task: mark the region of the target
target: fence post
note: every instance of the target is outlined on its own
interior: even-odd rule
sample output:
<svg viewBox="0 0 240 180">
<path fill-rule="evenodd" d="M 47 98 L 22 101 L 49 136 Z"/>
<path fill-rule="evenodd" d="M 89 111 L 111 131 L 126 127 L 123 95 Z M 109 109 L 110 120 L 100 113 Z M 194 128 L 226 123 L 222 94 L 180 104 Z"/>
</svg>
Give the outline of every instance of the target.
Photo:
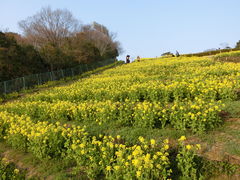
<svg viewBox="0 0 240 180">
<path fill-rule="evenodd" d="M 25 77 L 22 77 L 23 87 L 24 91 L 26 87 L 25 78 Z"/>
<path fill-rule="evenodd" d="M 50 75 L 50 80 L 53 81 L 53 78 L 51 70 L 49 73 Z"/>
<path fill-rule="evenodd" d="M 43 84 L 42 83 L 42 76 L 41 78 L 42 73 L 41 73 L 38 75 L 39 79 L 39 85 Z"/>
<path fill-rule="evenodd" d="M 61 71 L 62 78 L 64 78 L 64 76 L 63 69 L 59 70 Z"/>
<path fill-rule="evenodd" d="M 39 74 L 36 74 L 38 85 L 40 85 L 39 78 Z"/>
<path fill-rule="evenodd" d="M 6 95 L 7 91 L 7 85 L 5 80 L 4 82 L 4 92 Z"/>
<path fill-rule="evenodd" d="M 103 62 L 99 62 L 99 66 L 102 67 L 103 66 Z"/>
<path fill-rule="evenodd" d="M 93 68 L 92 64 L 89 64 L 89 70 L 90 72 Z"/>
<path fill-rule="evenodd" d="M 89 65 L 85 64 L 87 70 L 88 72 L 88 66 Z"/>
<path fill-rule="evenodd" d="M 79 69 L 79 76 L 82 72 L 82 69 L 80 64 Z"/>
</svg>

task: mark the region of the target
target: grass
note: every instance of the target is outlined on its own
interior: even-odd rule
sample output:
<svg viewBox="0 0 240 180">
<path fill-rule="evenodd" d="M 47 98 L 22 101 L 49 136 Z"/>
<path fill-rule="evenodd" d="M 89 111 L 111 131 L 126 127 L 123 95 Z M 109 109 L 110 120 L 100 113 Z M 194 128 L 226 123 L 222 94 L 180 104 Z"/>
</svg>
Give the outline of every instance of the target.
<svg viewBox="0 0 240 180">
<path fill-rule="evenodd" d="M 135 144 L 139 142 L 139 139 L 138 141 L 139 136 L 142 136 L 149 140 L 153 139 L 161 141 L 166 138 L 175 139 L 175 140 L 179 138 L 183 135 L 187 135 L 190 133 L 179 130 L 176 130 L 172 128 L 168 127 L 167 127 L 163 129 L 140 128 L 141 127 L 125 127 L 119 126 L 118 122 L 113 122 L 111 123 L 107 123 L 103 124 L 100 126 L 96 123 L 91 123 L 86 126 L 86 130 L 89 134 L 91 136 L 96 136 L 100 134 L 107 135 L 115 136 L 119 135 L 124 139 L 126 144 L 130 145 Z M 81 122 L 79 125 L 85 125 L 87 124 L 81 124 Z"/>
<path fill-rule="evenodd" d="M 212 155 L 210 157 L 218 159 L 222 161 L 226 160 L 226 156 L 228 158 L 230 163 L 235 163 L 240 165 L 240 118 L 239 120 L 240 114 L 240 101 L 234 101 L 232 102 L 225 102 L 226 106 L 224 111 L 228 112 L 228 116 L 226 118 L 225 116 L 225 121 L 224 125 L 220 127 L 208 132 L 208 133 L 197 136 L 202 142 L 207 144 L 204 151 L 207 151 L 204 153 Z M 232 156 L 237 156 L 238 158 L 237 159 Z"/>
<path fill-rule="evenodd" d="M 41 160 L 37 159 L 30 153 L 26 153 L 19 150 L 12 149 L 11 147 L 6 144 L 2 142 L 0 142 L 0 155 L 12 162 L 20 169 L 23 170 L 27 170 L 26 178 L 29 179 L 35 180 L 36 179 L 44 179 L 54 177 L 54 179 L 67 179 L 72 178 L 76 179 L 79 174 L 72 174 L 70 170 L 69 169 L 74 166 L 69 160 L 64 161 L 60 161 L 56 159 L 46 160 L 45 159 Z M 83 176 L 84 174 L 80 175 Z"/>
<path fill-rule="evenodd" d="M 225 148 L 226 148 L 225 151 L 232 155 L 239 156 L 240 158 L 240 150 L 239 146 L 240 148 L 240 143 L 238 142 L 227 142 Z"/>
<path fill-rule="evenodd" d="M 227 101 L 223 103 L 226 105 L 226 106 L 224 110 L 225 110 L 225 111 L 230 113 L 229 116 L 231 118 L 240 118 L 240 108 L 239 110 L 240 105 L 240 101 Z"/>
</svg>

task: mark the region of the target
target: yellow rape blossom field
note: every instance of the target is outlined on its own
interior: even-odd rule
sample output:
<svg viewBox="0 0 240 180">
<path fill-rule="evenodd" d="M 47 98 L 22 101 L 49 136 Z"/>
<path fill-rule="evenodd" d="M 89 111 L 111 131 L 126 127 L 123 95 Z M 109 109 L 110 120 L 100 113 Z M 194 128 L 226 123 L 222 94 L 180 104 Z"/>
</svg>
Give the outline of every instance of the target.
<svg viewBox="0 0 240 180">
<path fill-rule="evenodd" d="M 72 179 L 182 179 L 206 179 L 204 167 L 199 165 L 200 160 L 197 154 L 201 149 L 201 145 L 196 143 L 190 143 L 184 134 L 202 135 L 222 126 L 225 122 L 220 115 L 225 108 L 225 101 L 235 101 L 240 98 L 237 92 L 240 88 L 240 64 L 215 61 L 206 57 L 180 57 L 176 58 L 145 59 L 140 62 L 135 62 L 110 69 L 98 75 L 93 75 L 89 78 L 81 79 L 70 85 L 52 88 L 0 106 L 0 140 L 13 148 L 33 154 L 37 159 L 44 161 L 58 160 L 70 162 Z M 174 144 L 170 137 L 162 136 L 158 138 L 158 132 L 166 132 L 166 130 L 177 133 Z"/>
</svg>

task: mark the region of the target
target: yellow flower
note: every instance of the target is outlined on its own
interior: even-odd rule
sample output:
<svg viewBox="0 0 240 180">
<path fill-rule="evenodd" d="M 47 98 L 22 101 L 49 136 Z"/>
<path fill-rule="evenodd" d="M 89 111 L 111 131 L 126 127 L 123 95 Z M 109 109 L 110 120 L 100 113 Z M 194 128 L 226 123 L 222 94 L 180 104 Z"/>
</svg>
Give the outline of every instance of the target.
<svg viewBox="0 0 240 180">
<path fill-rule="evenodd" d="M 145 161 L 149 161 L 151 157 L 152 156 L 148 153 L 147 153 L 144 159 Z"/>
<path fill-rule="evenodd" d="M 155 166 L 159 169 L 161 169 L 161 165 L 159 164 L 158 164 Z"/>
<path fill-rule="evenodd" d="M 181 136 L 178 140 L 178 141 L 182 141 L 186 140 L 186 137 L 185 136 Z"/>
<path fill-rule="evenodd" d="M 132 156 L 130 155 L 128 155 L 127 159 L 130 160 L 132 159 Z"/>
<path fill-rule="evenodd" d="M 115 152 L 115 155 L 119 157 L 122 157 L 123 153 L 122 155 L 122 151 L 119 151 Z"/>
<path fill-rule="evenodd" d="M 14 173 L 17 174 L 19 173 L 19 169 L 14 169 Z"/>
<path fill-rule="evenodd" d="M 169 149 L 169 145 L 164 145 L 164 149 L 167 150 Z"/>
<path fill-rule="evenodd" d="M 140 177 L 141 175 L 141 171 L 137 171 L 136 174 L 137 177 Z"/>
<path fill-rule="evenodd" d="M 107 171 L 111 171 L 111 166 L 107 166 L 106 169 Z"/>
<path fill-rule="evenodd" d="M 2 158 L 2 161 L 8 161 L 7 158 Z"/>
<path fill-rule="evenodd" d="M 114 168 L 116 171 L 120 170 L 120 166 L 114 166 Z"/>
<path fill-rule="evenodd" d="M 169 140 L 167 139 L 166 138 L 163 142 L 167 144 L 169 143 Z"/>
<path fill-rule="evenodd" d="M 196 146 L 198 150 L 201 149 L 201 145 L 200 144 L 196 144 Z"/>
<path fill-rule="evenodd" d="M 113 148 L 114 147 L 113 143 L 110 142 L 109 145 L 110 148 Z"/>
<path fill-rule="evenodd" d="M 141 136 L 138 138 L 141 143 L 145 142 L 144 141 L 144 138 Z"/>
<path fill-rule="evenodd" d="M 166 161 L 168 158 L 165 156 L 161 156 L 161 160 Z"/>
<path fill-rule="evenodd" d="M 153 139 L 150 140 L 151 145 L 155 145 L 156 143 L 157 142 Z"/>
<path fill-rule="evenodd" d="M 80 148 L 84 148 L 85 146 L 84 142 L 83 144 L 82 142 L 79 146 Z"/>
<path fill-rule="evenodd" d="M 142 166 L 141 165 L 141 160 L 137 159 L 133 159 L 135 160 L 132 160 L 132 164 L 136 167 Z"/>
<path fill-rule="evenodd" d="M 192 147 L 191 145 L 186 145 L 186 149 L 190 150 Z"/>
<path fill-rule="evenodd" d="M 117 136 L 118 141 L 121 137 L 120 135 L 117 135 Z"/>
<path fill-rule="evenodd" d="M 77 147 L 75 144 L 72 144 L 71 147 L 74 151 Z"/>
</svg>

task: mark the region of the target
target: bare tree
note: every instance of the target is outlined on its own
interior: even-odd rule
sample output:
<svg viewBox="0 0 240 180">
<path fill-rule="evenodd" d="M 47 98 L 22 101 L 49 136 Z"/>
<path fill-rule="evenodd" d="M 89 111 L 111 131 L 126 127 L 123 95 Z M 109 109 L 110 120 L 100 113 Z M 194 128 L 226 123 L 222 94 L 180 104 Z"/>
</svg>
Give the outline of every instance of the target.
<svg viewBox="0 0 240 180">
<path fill-rule="evenodd" d="M 86 61 L 94 61 L 105 58 L 110 58 L 118 56 L 119 52 L 121 52 L 120 43 L 114 40 L 116 36 L 115 34 L 109 32 L 109 30 L 104 26 L 100 24 L 95 22 L 91 25 L 81 26 L 79 21 L 73 17 L 73 15 L 67 10 L 60 10 L 62 9 L 53 10 L 49 7 L 41 9 L 38 13 L 18 23 L 23 32 L 23 39 L 38 49 L 42 57 L 50 64 L 51 70 L 57 69 L 63 67 L 69 63 L 70 61 L 74 63 L 79 62 Z"/>
<path fill-rule="evenodd" d="M 122 48 L 120 47 L 120 43 L 117 41 L 115 41 L 116 35 L 117 34 L 111 33 L 110 33 L 108 29 L 103 25 L 100 24 L 94 21 L 92 25 L 86 25 L 82 27 L 82 32 L 86 34 L 87 38 L 97 47 L 99 51 L 101 56 L 102 56 L 110 49 L 114 50 L 114 49 L 118 50 L 119 53 L 122 52 Z"/>
<path fill-rule="evenodd" d="M 55 47 L 59 47 L 63 44 L 64 38 L 68 37 L 77 32 L 80 30 L 80 24 L 78 20 L 74 18 L 70 11 L 66 10 L 63 10 L 59 9 L 53 10 L 49 7 L 45 7 L 47 8 L 42 8 L 38 13 L 32 16 L 27 18 L 27 19 L 19 22 L 19 27 L 22 29 L 25 36 L 31 44 L 38 48 L 43 46 L 46 44 L 50 44 Z"/>
</svg>

